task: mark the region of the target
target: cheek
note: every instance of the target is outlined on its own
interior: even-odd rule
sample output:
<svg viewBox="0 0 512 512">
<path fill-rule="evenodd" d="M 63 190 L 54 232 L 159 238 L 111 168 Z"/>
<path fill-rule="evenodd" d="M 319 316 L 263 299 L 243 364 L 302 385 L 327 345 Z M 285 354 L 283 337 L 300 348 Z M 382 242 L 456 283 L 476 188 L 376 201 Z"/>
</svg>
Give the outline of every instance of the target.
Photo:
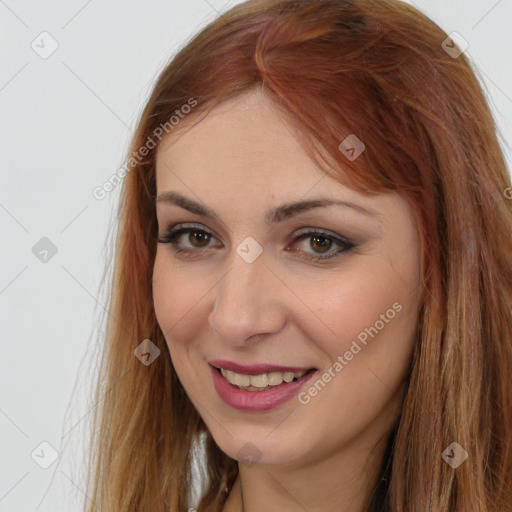
<svg viewBox="0 0 512 512">
<path fill-rule="evenodd" d="M 406 282 L 395 273 L 386 272 L 382 265 L 368 265 L 356 272 L 347 272 L 337 277 L 332 277 L 327 281 L 317 281 L 314 286 L 304 287 L 297 291 L 297 295 L 304 298 L 303 302 L 308 306 L 309 312 L 303 316 L 303 330 L 308 333 L 308 338 L 315 341 L 332 360 L 349 350 L 354 340 L 360 340 L 364 347 L 364 341 L 389 334 L 396 338 L 402 331 L 406 338 L 410 329 L 410 319 L 415 309 L 411 301 L 414 297 L 414 283 Z"/>
<path fill-rule="evenodd" d="M 201 395 L 202 390 L 198 383 L 202 381 L 201 367 L 191 362 L 193 358 L 190 352 L 194 350 L 194 340 L 201 340 L 200 331 L 204 325 L 200 319 L 204 317 L 208 291 L 211 287 L 205 280 L 200 278 L 197 274 L 193 275 L 179 270 L 172 260 L 163 252 L 159 255 L 157 251 L 153 273 L 153 299 L 155 315 L 168 347 L 172 363 L 180 381 L 186 385 L 187 392 L 196 397 Z"/>
<path fill-rule="evenodd" d="M 410 361 L 417 327 L 417 285 L 414 272 L 407 276 L 386 270 L 386 266 L 374 260 L 361 271 L 348 272 L 329 283 L 321 283 L 309 297 L 307 302 L 315 314 L 310 313 L 302 328 L 327 357 L 319 377 L 326 384 L 316 381 L 298 398 L 310 411 L 307 428 L 314 432 L 319 424 L 326 425 L 319 445 L 326 444 L 325 449 L 329 449 L 327 438 L 340 439 L 341 430 L 345 440 L 359 432 L 381 414 L 395 415 L 401 387 Z"/>
<path fill-rule="evenodd" d="M 317 418 L 325 414 L 330 414 L 334 437 L 340 421 L 344 421 L 346 433 L 358 431 L 380 413 L 393 397 L 399 397 L 399 390 L 404 380 L 414 345 L 417 326 L 417 292 L 419 278 L 414 257 L 397 272 L 397 266 L 382 258 L 369 257 L 359 261 L 358 269 L 352 268 L 324 282 L 320 281 L 307 298 L 307 303 L 315 314 L 309 314 L 301 327 L 325 355 L 325 366 L 321 369 L 320 376 L 327 384 L 313 384 L 302 397 L 302 403 L 309 403 L 314 412 L 311 416 Z M 335 413 L 327 404 L 337 404 Z M 306 289 L 302 289 L 305 298 Z"/>
<path fill-rule="evenodd" d="M 169 258 L 161 251 L 157 252 L 153 273 L 153 299 L 155 316 L 171 350 L 171 340 L 181 340 L 185 341 L 191 338 L 192 332 L 199 324 L 197 317 L 201 308 L 201 301 L 205 299 L 208 287 L 204 280 L 184 272 L 180 272 Z"/>
</svg>

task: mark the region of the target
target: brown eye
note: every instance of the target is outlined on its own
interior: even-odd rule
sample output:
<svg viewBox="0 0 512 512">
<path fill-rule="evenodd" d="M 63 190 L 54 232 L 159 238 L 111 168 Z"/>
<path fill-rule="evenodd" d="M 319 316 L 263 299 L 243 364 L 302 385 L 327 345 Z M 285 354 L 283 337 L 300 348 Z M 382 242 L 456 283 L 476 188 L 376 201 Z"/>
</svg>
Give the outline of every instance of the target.
<svg viewBox="0 0 512 512">
<path fill-rule="evenodd" d="M 217 239 L 209 232 L 194 226 L 186 226 L 181 225 L 181 227 L 171 229 L 166 233 L 157 238 L 158 243 L 167 244 L 167 243 L 172 244 L 176 251 L 180 252 L 193 251 L 197 249 L 210 248 L 214 246 L 211 242 Z"/>
<path fill-rule="evenodd" d="M 292 250 L 295 254 L 299 254 L 301 258 L 308 260 L 325 260 L 339 256 L 357 246 L 355 243 L 339 235 L 321 230 L 315 229 L 316 230 L 303 231 L 294 239 L 293 244 L 286 249 L 287 251 Z M 168 232 L 158 237 L 157 242 L 163 244 L 171 244 L 174 251 L 183 255 L 187 255 L 192 256 L 204 254 L 200 249 L 210 249 L 222 247 L 222 243 L 218 241 L 214 235 L 208 231 L 200 228 L 194 225 L 178 225 L 178 227 L 171 228 Z"/>
<path fill-rule="evenodd" d="M 189 231 L 188 241 L 195 247 L 202 247 L 207 246 L 212 237 L 209 233 L 199 230 Z"/>
<path fill-rule="evenodd" d="M 324 236 L 315 236 L 310 238 L 310 247 L 315 251 L 321 253 L 328 252 L 332 245 L 332 240 L 331 240 Z"/>
<path fill-rule="evenodd" d="M 318 229 L 300 232 L 294 241 L 294 253 L 301 253 L 305 259 L 316 260 L 324 260 L 338 256 L 347 251 L 353 249 L 356 245 L 355 243 L 338 235 L 333 234 Z"/>
</svg>

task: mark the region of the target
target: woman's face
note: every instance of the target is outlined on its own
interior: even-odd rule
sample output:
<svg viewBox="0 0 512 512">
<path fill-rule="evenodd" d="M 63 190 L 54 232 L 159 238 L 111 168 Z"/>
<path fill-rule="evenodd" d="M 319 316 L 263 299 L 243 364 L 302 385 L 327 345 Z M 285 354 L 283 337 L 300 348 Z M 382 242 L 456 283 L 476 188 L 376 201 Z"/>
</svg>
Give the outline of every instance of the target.
<svg viewBox="0 0 512 512">
<path fill-rule="evenodd" d="M 261 92 L 252 92 L 224 104 L 179 137 L 170 132 L 157 153 L 157 212 L 160 240 L 153 271 L 154 309 L 179 379 L 221 449 L 231 457 L 245 462 L 273 465 L 298 464 L 335 453 L 362 439 L 367 446 L 389 431 L 399 412 L 405 376 L 416 337 L 420 265 L 419 240 L 414 217 L 406 202 L 395 193 L 371 197 L 362 195 L 329 178 L 306 154 L 268 99 Z M 170 229 L 189 229 L 165 238 Z M 234 371 L 225 375 L 213 367 Z"/>
</svg>

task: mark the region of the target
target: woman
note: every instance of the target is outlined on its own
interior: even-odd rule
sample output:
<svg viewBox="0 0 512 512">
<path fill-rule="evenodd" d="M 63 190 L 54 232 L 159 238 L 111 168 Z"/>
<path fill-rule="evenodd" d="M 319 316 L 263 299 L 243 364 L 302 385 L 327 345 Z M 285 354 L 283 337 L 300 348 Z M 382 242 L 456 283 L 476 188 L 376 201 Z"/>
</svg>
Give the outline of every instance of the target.
<svg viewBox="0 0 512 512">
<path fill-rule="evenodd" d="M 512 268 L 512 208 L 506 193 L 511 185 L 487 103 L 462 49 L 431 21 L 411 7 L 396 0 L 251 0 L 228 11 L 200 32 L 162 71 L 142 115 L 132 145 L 133 164 L 124 178 L 109 323 L 98 393 L 102 400 L 91 459 L 90 511 L 183 511 L 192 506 L 192 462 L 203 439 L 207 482 L 197 505 L 198 512 L 313 511 L 407 511 L 494 512 L 512 509 Z"/>
</svg>

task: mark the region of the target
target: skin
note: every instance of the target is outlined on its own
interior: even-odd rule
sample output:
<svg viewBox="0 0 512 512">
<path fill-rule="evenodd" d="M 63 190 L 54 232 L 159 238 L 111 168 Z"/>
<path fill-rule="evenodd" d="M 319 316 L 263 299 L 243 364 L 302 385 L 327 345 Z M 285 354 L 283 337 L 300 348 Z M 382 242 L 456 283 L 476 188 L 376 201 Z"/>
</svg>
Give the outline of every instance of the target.
<svg viewBox="0 0 512 512">
<path fill-rule="evenodd" d="M 219 221 L 158 200 L 156 206 L 160 235 L 178 223 L 194 223 L 213 234 L 209 240 L 185 233 L 177 240 L 196 255 L 174 252 L 171 244 L 158 243 L 153 278 L 155 316 L 165 336 L 178 377 L 220 448 L 233 459 L 244 445 L 250 441 L 261 453 L 255 464 L 239 463 L 239 475 L 224 507 L 224 512 L 286 511 L 293 512 L 365 511 L 382 462 L 385 442 L 398 415 L 404 391 L 404 380 L 416 338 L 420 273 L 419 239 L 416 221 L 406 201 L 395 193 L 368 197 L 346 187 L 326 175 L 302 149 L 283 118 L 261 90 L 254 90 L 219 106 L 196 125 L 167 135 L 157 153 L 157 195 L 175 191 L 216 211 Z M 268 412 L 243 412 L 227 406 L 214 389 L 207 360 L 225 359 L 243 364 L 265 363 L 318 368 L 320 375 L 342 356 L 361 332 L 375 324 L 396 303 L 403 306 L 328 384 L 305 405 L 295 398 Z M 322 197 L 350 202 L 375 213 L 366 215 L 353 208 L 338 206 L 310 209 L 270 227 L 264 222 L 265 211 L 285 203 Z M 311 256 L 336 253 L 341 247 L 324 239 L 315 244 L 313 235 L 294 242 L 299 228 L 321 229 L 356 242 L 355 247 L 326 260 L 312 261 Z M 248 235 L 262 246 L 264 252 L 252 263 L 245 262 L 235 250 Z"/>
</svg>

